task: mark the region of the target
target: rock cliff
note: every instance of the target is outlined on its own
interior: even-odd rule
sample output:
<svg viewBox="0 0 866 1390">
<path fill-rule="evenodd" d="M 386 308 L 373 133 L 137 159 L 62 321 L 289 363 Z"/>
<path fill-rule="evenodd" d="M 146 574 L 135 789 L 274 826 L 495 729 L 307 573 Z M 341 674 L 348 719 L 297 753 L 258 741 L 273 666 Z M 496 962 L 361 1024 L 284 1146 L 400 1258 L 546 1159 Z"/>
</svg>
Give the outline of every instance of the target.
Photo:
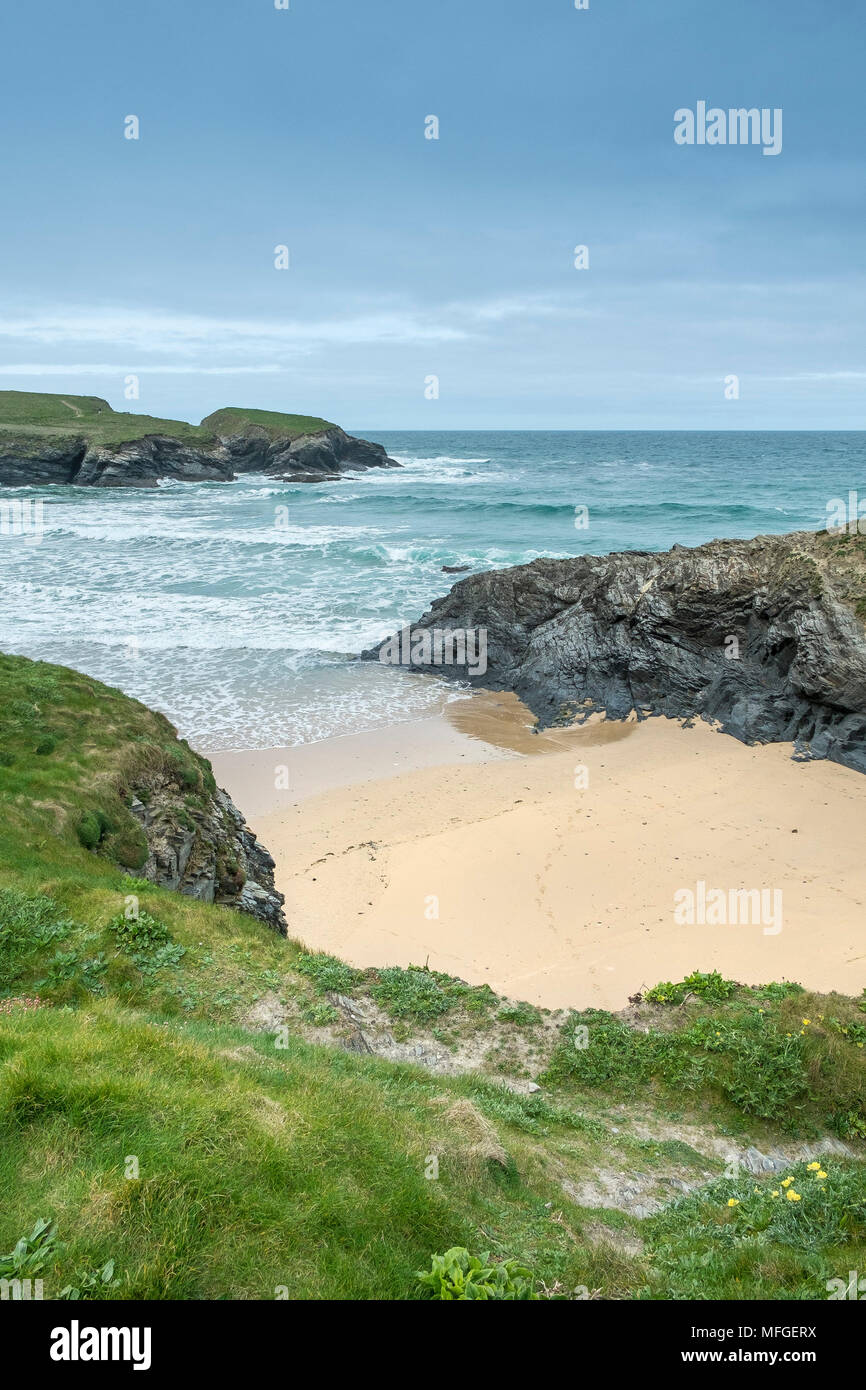
<svg viewBox="0 0 866 1390">
<path fill-rule="evenodd" d="M 338 426 L 319 418 L 234 408 L 217 411 L 199 425 L 116 412 L 101 398 L 0 391 L 0 486 L 68 485 L 106 487 L 155 487 L 162 478 L 184 481 L 231 481 L 244 472 L 260 472 L 295 481 L 312 482 L 336 480 L 348 470 L 398 466 L 381 445 L 350 436 Z"/>
<path fill-rule="evenodd" d="M 412 662 L 412 667 L 517 693 L 545 725 L 604 710 L 610 718 L 659 714 L 677 717 L 703 716 L 745 742 L 795 741 L 803 756 L 828 758 L 866 772 L 866 536 L 821 532 L 712 542 L 693 549 L 677 546 L 664 553 L 630 552 L 552 560 L 469 576 L 436 602 L 410 631 L 486 629 L 486 670 L 471 674 L 466 666 Z M 362 654 L 369 659 L 379 656 L 379 647 Z"/>
<path fill-rule="evenodd" d="M 274 860 L 247 825 L 238 809 L 224 791 L 217 789 L 197 805 L 181 793 L 171 776 L 157 780 L 149 779 L 146 802 L 134 795 L 129 809 L 141 827 L 147 844 L 147 858 L 137 873 L 162 887 L 255 916 L 285 936 L 288 930 L 283 911 L 284 895 L 277 891 L 274 882 Z"/>
</svg>

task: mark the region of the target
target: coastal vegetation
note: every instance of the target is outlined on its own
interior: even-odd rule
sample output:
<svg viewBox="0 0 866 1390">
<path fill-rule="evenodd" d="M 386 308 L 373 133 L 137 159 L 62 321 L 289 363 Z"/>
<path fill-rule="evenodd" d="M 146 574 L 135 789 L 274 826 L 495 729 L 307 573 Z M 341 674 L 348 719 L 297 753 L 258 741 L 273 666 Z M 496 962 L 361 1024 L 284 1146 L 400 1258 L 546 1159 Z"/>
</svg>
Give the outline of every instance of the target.
<svg viewBox="0 0 866 1390">
<path fill-rule="evenodd" d="M 335 428 L 331 423 L 317 417 L 232 407 L 219 410 L 207 417 L 198 425 L 136 413 L 115 411 L 106 400 L 98 397 L 4 390 L 0 394 L 0 440 L 5 446 L 9 437 L 19 439 L 31 434 L 36 437 L 83 438 L 93 445 L 109 447 L 151 435 L 165 436 L 206 450 L 216 448 L 222 434 L 241 433 L 252 428 L 290 439 Z"/>
<path fill-rule="evenodd" d="M 745 985 L 699 969 L 685 980 L 662 982 L 620 1014 L 543 1010 L 418 966 L 364 970 L 302 947 L 251 915 L 161 887 L 149 879 L 129 794 L 145 773 L 170 774 L 192 821 L 215 791 L 209 763 L 177 738 L 168 720 L 78 672 L 6 656 L 0 664 L 0 1253 L 1 1277 L 39 1277 L 47 1298 L 195 1299 L 636 1298 L 825 1299 L 831 1282 L 866 1266 L 866 1013 L 863 999 L 809 993 L 790 981 Z M 394 1047 L 380 1056 L 372 1019 L 381 1023 Z"/>
</svg>

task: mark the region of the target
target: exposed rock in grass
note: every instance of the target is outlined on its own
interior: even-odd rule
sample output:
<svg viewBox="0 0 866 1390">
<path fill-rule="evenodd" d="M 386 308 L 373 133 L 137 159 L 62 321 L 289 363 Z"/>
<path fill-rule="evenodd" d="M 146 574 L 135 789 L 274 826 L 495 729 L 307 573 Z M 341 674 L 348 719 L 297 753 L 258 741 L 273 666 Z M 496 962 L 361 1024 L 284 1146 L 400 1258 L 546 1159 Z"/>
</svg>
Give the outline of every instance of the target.
<svg viewBox="0 0 866 1390">
<path fill-rule="evenodd" d="M 159 786 L 151 784 L 147 804 L 134 797 L 130 809 L 142 827 L 147 842 L 148 856 L 139 873 L 150 881 L 209 903 L 230 907 L 262 920 L 285 936 L 287 927 L 283 911 L 284 895 L 277 891 L 274 880 L 274 860 L 257 839 L 228 795 L 219 789 L 197 803 L 189 798 L 184 799 L 167 778 Z"/>
</svg>

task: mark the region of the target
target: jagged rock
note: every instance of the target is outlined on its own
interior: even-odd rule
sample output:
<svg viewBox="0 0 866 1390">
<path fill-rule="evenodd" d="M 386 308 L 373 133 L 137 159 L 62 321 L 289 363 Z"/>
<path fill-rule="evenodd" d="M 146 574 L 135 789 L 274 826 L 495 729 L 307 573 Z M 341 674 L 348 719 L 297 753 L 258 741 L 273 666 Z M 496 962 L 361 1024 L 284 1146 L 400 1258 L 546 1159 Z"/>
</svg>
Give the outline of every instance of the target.
<svg viewBox="0 0 866 1390">
<path fill-rule="evenodd" d="M 304 436 L 290 440 L 227 435 L 216 447 L 204 450 L 169 436 L 151 435 L 114 446 L 89 445 L 86 440 L 72 438 L 66 443 L 40 446 L 39 450 L 0 440 L 0 486 L 63 484 L 78 486 L 154 488 L 164 478 L 189 482 L 234 480 L 240 473 L 261 472 L 289 481 L 314 482 L 339 480 L 344 471 L 377 467 L 399 467 L 382 446 L 349 436 L 337 427 L 320 436 Z"/>
<path fill-rule="evenodd" d="M 711 542 L 693 549 L 677 546 L 663 553 L 631 552 L 557 560 L 541 559 L 524 566 L 472 575 L 459 582 L 411 628 L 412 637 L 426 630 L 486 629 L 486 670 L 473 674 L 468 666 L 413 662 L 410 668 L 517 692 L 544 725 L 574 720 L 597 710 L 614 719 L 651 714 L 711 719 L 744 742 L 796 742 L 800 755 L 829 759 L 866 772 L 866 536 L 819 532 Z M 380 647 L 362 653 L 366 659 L 377 659 Z"/>
<path fill-rule="evenodd" d="M 219 789 L 199 807 L 190 807 L 169 778 L 150 782 L 147 803 L 134 796 L 129 808 L 143 829 L 149 853 L 139 873 L 156 884 L 209 903 L 231 907 L 255 917 L 286 936 L 287 926 L 283 911 L 284 895 L 277 891 L 274 880 L 274 860 L 257 839 L 228 795 Z"/>
<path fill-rule="evenodd" d="M 234 473 L 257 472 L 276 475 L 291 481 L 323 481 L 337 477 L 346 470 L 401 466 L 389 457 L 383 446 L 350 436 L 336 426 L 320 433 L 303 435 L 290 439 L 276 437 L 265 429 L 248 426 L 238 433 L 223 429 L 218 436 L 222 452 Z"/>
<path fill-rule="evenodd" d="M 233 476 L 229 461 L 217 451 L 204 451 L 167 436 L 149 436 L 113 447 L 89 446 L 70 481 L 76 486 L 154 488 L 161 478 L 170 478 L 189 482 L 200 481 L 229 481 Z"/>
</svg>

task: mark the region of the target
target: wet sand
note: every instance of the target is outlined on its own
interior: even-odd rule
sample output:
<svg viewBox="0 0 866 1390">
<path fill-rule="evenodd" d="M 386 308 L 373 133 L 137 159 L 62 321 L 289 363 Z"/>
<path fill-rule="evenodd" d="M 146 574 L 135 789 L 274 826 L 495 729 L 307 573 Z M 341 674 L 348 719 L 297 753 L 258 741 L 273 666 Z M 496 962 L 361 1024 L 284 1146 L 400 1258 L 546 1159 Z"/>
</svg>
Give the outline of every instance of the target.
<svg viewBox="0 0 866 1390">
<path fill-rule="evenodd" d="M 747 983 L 794 979 L 811 988 L 859 994 L 866 984 L 866 858 L 862 854 L 866 778 L 832 763 L 794 763 L 789 744 L 749 748 L 699 722 L 692 729 L 664 719 L 610 723 L 596 720 L 578 729 L 532 732 L 533 719 L 514 696 L 480 693 L 448 705 L 436 717 L 295 749 L 213 755 L 214 769 L 274 856 L 293 937 L 359 965 L 424 964 L 547 1007 L 623 1007 L 634 992 L 698 969 L 715 969 Z M 774 913 L 742 923 L 676 920 L 675 893 L 715 889 L 767 890 L 767 905 L 781 892 L 781 931 Z M 289 767 L 289 788 L 275 785 Z"/>
</svg>

